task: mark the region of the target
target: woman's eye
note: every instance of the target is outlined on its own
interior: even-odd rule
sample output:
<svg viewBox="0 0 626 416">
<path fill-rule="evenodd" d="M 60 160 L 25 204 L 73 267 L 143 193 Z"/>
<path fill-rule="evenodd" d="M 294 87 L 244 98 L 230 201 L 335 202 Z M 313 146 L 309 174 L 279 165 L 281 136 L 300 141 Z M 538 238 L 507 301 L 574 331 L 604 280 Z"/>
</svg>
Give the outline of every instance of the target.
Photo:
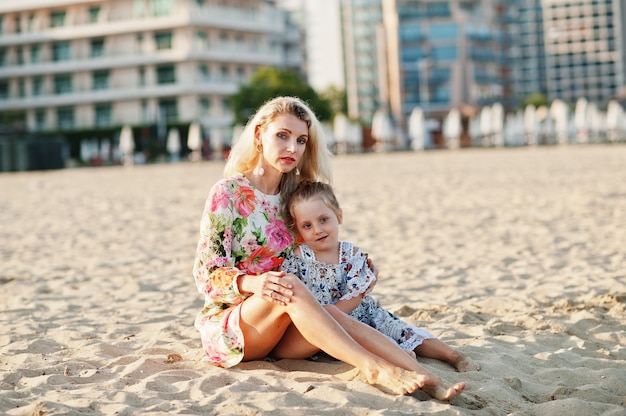
<svg viewBox="0 0 626 416">
<path fill-rule="evenodd" d="M 277 134 L 278 137 L 282 139 L 286 139 L 287 138 L 287 134 L 281 132 Z"/>
<path fill-rule="evenodd" d="M 306 145 L 307 143 L 307 139 L 303 138 L 299 138 L 298 141 L 299 145 L 300 144 Z"/>
</svg>

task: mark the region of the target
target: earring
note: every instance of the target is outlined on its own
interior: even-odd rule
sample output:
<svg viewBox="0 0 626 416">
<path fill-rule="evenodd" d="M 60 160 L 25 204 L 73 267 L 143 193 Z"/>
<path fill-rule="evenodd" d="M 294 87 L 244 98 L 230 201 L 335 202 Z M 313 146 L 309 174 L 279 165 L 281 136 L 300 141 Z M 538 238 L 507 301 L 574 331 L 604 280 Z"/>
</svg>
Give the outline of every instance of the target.
<svg viewBox="0 0 626 416">
<path fill-rule="evenodd" d="M 262 152 L 262 148 L 261 143 L 257 142 L 255 145 L 255 150 L 256 148 L 257 153 L 261 153 Z"/>
<path fill-rule="evenodd" d="M 298 167 L 296 167 L 296 172 L 295 173 L 296 175 L 300 175 L 300 172 Z"/>
<path fill-rule="evenodd" d="M 263 176 L 265 172 L 264 168 L 262 167 L 260 167 L 257 172 L 258 172 L 259 177 L 260 176 Z"/>
</svg>

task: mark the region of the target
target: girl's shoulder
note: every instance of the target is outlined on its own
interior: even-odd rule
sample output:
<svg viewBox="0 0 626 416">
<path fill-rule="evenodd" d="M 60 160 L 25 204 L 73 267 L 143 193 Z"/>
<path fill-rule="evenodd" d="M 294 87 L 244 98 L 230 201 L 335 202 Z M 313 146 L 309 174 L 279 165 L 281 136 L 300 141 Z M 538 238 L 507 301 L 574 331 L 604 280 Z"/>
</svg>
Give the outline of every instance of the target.
<svg viewBox="0 0 626 416">
<path fill-rule="evenodd" d="M 342 241 L 340 244 L 340 256 L 342 259 L 346 258 L 359 257 L 365 255 L 361 249 L 350 242 Z"/>
</svg>

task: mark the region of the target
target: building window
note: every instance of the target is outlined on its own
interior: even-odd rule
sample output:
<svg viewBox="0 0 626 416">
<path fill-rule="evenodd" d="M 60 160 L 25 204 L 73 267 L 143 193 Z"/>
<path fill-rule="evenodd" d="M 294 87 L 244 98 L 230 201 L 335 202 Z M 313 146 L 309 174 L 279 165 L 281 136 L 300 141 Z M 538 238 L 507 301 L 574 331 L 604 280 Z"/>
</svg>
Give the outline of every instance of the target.
<svg viewBox="0 0 626 416">
<path fill-rule="evenodd" d="M 71 59 L 71 51 L 69 42 L 55 42 L 52 46 L 53 57 L 53 61 L 63 61 Z"/>
<path fill-rule="evenodd" d="M 51 12 L 50 15 L 50 27 L 54 28 L 57 27 L 61 27 L 65 26 L 65 22 L 66 12 L 64 11 L 57 11 L 55 12 Z"/>
<path fill-rule="evenodd" d="M 60 129 L 68 129 L 73 128 L 75 124 L 74 121 L 74 109 L 71 107 L 59 107 L 57 110 L 57 127 Z"/>
<path fill-rule="evenodd" d="M 21 97 L 25 97 L 26 95 L 25 80 L 22 78 L 18 80 L 18 96 Z"/>
<path fill-rule="evenodd" d="M 438 62 L 449 61 L 455 61 L 457 58 L 457 48 L 454 46 L 438 46 L 432 48 L 431 54 L 433 60 Z"/>
<path fill-rule="evenodd" d="M 54 77 L 55 93 L 58 94 L 64 94 L 72 92 L 72 80 L 70 75 L 58 75 Z"/>
<path fill-rule="evenodd" d="M 103 38 L 99 38 L 95 39 L 91 39 L 91 57 L 101 57 L 105 55 L 105 43 Z"/>
<path fill-rule="evenodd" d="M 30 49 L 30 57 L 31 63 L 36 63 L 40 62 L 41 58 L 41 49 L 39 45 L 32 45 Z"/>
<path fill-rule="evenodd" d="M 89 21 L 90 23 L 94 23 L 98 22 L 99 15 L 100 11 L 100 7 L 99 6 L 89 7 Z"/>
<path fill-rule="evenodd" d="M 45 129 L 46 127 L 46 113 L 44 109 L 36 109 L 35 112 L 35 124 L 36 130 L 40 131 Z"/>
<path fill-rule="evenodd" d="M 39 76 L 35 77 L 33 77 L 32 82 L 32 95 L 34 96 L 38 96 L 42 95 L 43 91 L 43 77 Z"/>
<path fill-rule="evenodd" d="M 169 65 L 167 66 L 163 66 L 157 67 L 157 84 L 170 84 L 176 82 L 175 77 L 175 70 L 174 66 Z"/>
<path fill-rule="evenodd" d="M 155 33 L 154 37 L 157 50 L 161 50 L 172 49 L 172 33 L 170 32 L 162 32 L 158 33 Z"/>
<path fill-rule="evenodd" d="M 28 23 L 28 31 L 31 32 L 32 32 L 34 28 L 34 24 L 35 16 L 34 14 L 30 14 L 29 16 Z"/>
<path fill-rule="evenodd" d="M 200 109 L 201 115 L 203 115 L 208 113 L 210 109 L 210 99 L 206 97 L 202 97 L 201 99 L 200 97 Z"/>
<path fill-rule="evenodd" d="M 145 68 L 143 67 L 139 67 L 139 85 L 141 86 L 145 86 L 146 82 L 145 72 Z"/>
<path fill-rule="evenodd" d="M 428 30 L 428 36 L 430 40 L 455 40 L 458 35 L 458 25 L 454 23 L 437 23 L 435 24 L 431 24 Z"/>
<path fill-rule="evenodd" d="M 23 65 L 24 63 L 24 57 L 23 48 L 21 47 L 17 47 L 16 50 L 17 60 L 17 64 L 19 65 Z"/>
<path fill-rule="evenodd" d="M 0 34 L 4 33 L 3 32 L 3 16 L 0 15 Z"/>
<path fill-rule="evenodd" d="M 0 67 L 5 65 L 6 57 L 6 49 L 4 48 L 0 48 Z"/>
<path fill-rule="evenodd" d="M 229 70 L 228 66 L 224 65 L 222 65 L 220 69 L 222 79 L 225 80 L 229 78 Z"/>
<path fill-rule="evenodd" d="M 108 69 L 103 71 L 97 71 L 93 73 L 92 86 L 93 90 L 105 90 L 109 88 L 109 73 Z"/>
<path fill-rule="evenodd" d="M 112 120 L 112 107 L 110 103 L 103 104 L 99 104 L 95 105 L 94 111 L 95 111 L 94 117 L 96 126 L 107 126 L 111 124 Z"/>
<path fill-rule="evenodd" d="M 133 0 L 133 16 L 138 17 L 144 17 L 145 13 L 144 2 L 144 0 Z"/>
<path fill-rule="evenodd" d="M 167 121 L 176 121 L 178 117 L 177 108 L 177 103 L 175 99 L 160 99 L 159 102 L 159 110 L 161 118 Z"/>
<path fill-rule="evenodd" d="M 200 75 L 201 79 L 201 80 L 205 80 L 205 81 L 210 79 L 210 74 L 207 65 L 203 64 L 199 64 L 198 67 L 198 71 Z"/>
<path fill-rule="evenodd" d="M 172 6 L 172 0 L 151 0 L 150 5 L 151 11 L 153 16 L 168 16 L 171 14 Z"/>
<path fill-rule="evenodd" d="M 15 19 L 15 33 L 21 33 L 21 19 L 18 15 Z"/>
<path fill-rule="evenodd" d="M 142 121 L 144 122 L 148 122 L 149 118 L 148 108 L 148 104 L 146 100 L 144 98 L 141 102 L 142 117 Z"/>
<path fill-rule="evenodd" d="M 0 81 L 0 98 L 4 99 L 9 98 L 9 83 L 6 81 Z"/>
</svg>

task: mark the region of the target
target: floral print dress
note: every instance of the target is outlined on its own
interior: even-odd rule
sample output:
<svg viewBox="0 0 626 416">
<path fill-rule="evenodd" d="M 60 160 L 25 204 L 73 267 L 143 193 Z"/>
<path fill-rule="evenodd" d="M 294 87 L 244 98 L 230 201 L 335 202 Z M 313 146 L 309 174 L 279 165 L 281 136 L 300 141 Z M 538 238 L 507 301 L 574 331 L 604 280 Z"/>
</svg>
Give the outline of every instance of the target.
<svg viewBox="0 0 626 416">
<path fill-rule="evenodd" d="M 322 304 L 334 304 L 340 300 L 353 298 L 357 296 L 362 298 L 361 303 L 349 314 L 354 318 L 374 328 L 398 344 L 402 349 L 412 351 L 426 339 L 435 339 L 434 335 L 425 330 L 409 324 L 401 320 L 390 312 L 383 308 L 370 296 L 366 294 L 370 285 L 377 279 L 367 264 L 367 256 L 362 250 L 348 242 L 340 242 L 339 255 L 339 264 L 329 264 L 317 260 L 313 251 L 307 244 L 300 244 L 301 258 L 294 253 L 290 254 L 281 266 L 281 270 L 294 274 L 302 280 Z"/>
<path fill-rule="evenodd" d="M 293 248 L 293 241 L 279 213 L 280 195 L 267 195 L 254 188 L 244 175 L 219 180 L 211 189 L 205 205 L 200 227 L 200 235 L 193 270 L 197 290 L 205 296 L 204 308 L 196 315 L 195 326 L 200 333 L 206 361 L 221 367 L 230 367 L 240 363 L 244 354 L 244 339 L 239 322 L 241 306 L 246 297 L 239 292 L 237 279 L 240 274 L 258 275 L 278 268 Z"/>
</svg>

